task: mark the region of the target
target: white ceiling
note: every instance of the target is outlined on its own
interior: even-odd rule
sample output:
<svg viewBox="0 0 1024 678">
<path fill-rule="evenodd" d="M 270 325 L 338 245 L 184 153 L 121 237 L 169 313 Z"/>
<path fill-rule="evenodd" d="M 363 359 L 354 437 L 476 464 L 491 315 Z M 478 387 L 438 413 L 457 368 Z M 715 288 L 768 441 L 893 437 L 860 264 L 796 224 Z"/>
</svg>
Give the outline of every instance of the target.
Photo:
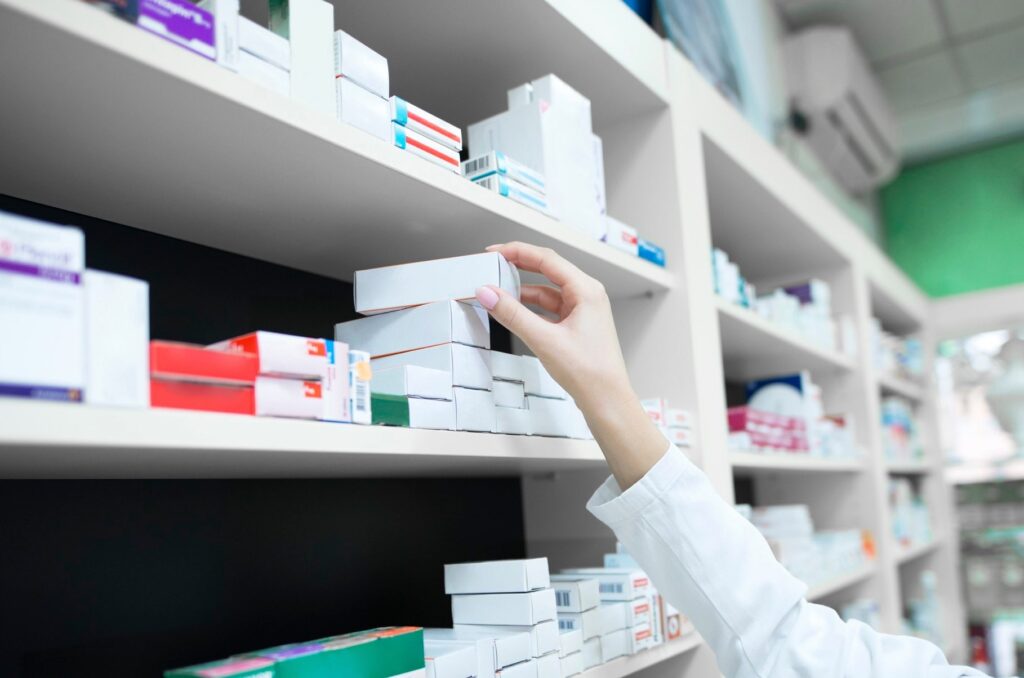
<svg viewBox="0 0 1024 678">
<path fill-rule="evenodd" d="M 1001 137 L 1024 133 L 1024 107 L 1017 105 L 1024 97 L 1024 0 L 776 0 L 791 29 L 818 24 L 841 24 L 850 27 L 878 76 L 902 127 L 904 152 L 909 160 L 930 156 Z"/>
</svg>

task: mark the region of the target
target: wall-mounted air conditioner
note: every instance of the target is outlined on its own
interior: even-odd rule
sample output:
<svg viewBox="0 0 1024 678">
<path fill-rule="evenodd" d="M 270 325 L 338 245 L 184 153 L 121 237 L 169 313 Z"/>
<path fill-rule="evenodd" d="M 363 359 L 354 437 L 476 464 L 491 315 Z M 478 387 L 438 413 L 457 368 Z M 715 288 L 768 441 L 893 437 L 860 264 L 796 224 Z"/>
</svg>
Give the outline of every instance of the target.
<svg viewBox="0 0 1024 678">
<path fill-rule="evenodd" d="M 885 96 L 849 30 L 841 27 L 814 27 L 787 37 L 785 48 L 786 74 L 794 109 L 808 121 L 807 139 L 815 151 L 841 184 L 854 193 L 864 193 L 884 183 L 895 174 L 899 166 L 896 123 Z"/>
</svg>

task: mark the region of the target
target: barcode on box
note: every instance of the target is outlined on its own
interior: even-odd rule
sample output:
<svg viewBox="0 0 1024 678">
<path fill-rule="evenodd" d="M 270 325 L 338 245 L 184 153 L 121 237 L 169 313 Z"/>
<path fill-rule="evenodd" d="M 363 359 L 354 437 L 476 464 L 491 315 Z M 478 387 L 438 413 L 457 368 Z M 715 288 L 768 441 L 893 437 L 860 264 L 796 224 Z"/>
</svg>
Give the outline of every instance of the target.
<svg viewBox="0 0 1024 678">
<path fill-rule="evenodd" d="M 600 593 L 610 593 L 621 594 L 623 591 L 623 587 L 622 583 L 614 582 L 604 582 L 600 584 Z"/>
<path fill-rule="evenodd" d="M 576 630 L 575 620 L 573 619 L 560 618 L 558 621 L 559 630 L 563 631 L 567 631 Z"/>
<path fill-rule="evenodd" d="M 467 162 L 464 169 L 464 174 L 469 175 L 481 170 L 487 170 L 491 169 L 491 154 L 486 155 Z"/>
<path fill-rule="evenodd" d="M 364 413 L 368 411 L 370 403 L 370 397 L 369 390 L 370 386 L 369 382 L 358 380 L 355 384 L 355 408 L 358 413 Z"/>
<path fill-rule="evenodd" d="M 570 604 L 570 591 L 566 590 L 555 590 L 556 600 L 556 607 L 568 607 Z"/>
<path fill-rule="evenodd" d="M 498 188 L 497 179 L 495 176 L 489 176 L 474 182 L 490 190 L 495 190 Z"/>
</svg>

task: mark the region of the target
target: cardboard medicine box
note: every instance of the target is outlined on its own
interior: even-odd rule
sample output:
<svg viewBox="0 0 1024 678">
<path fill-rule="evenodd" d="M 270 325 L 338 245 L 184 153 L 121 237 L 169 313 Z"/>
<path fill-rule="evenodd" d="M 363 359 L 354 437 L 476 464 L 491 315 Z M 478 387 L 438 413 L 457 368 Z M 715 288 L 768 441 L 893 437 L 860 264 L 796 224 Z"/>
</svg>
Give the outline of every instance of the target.
<svg viewBox="0 0 1024 678">
<path fill-rule="evenodd" d="M 150 342 L 149 353 L 150 374 L 157 379 L 227 385 L 253 385 L 259 372 L 259 361 L 255 354 L 239 351 L 222 351 L 191 344 L 155 340 Z"/>
<path fill-rule="evenodd" d="M 468 179 L 473 181 L 494 175 L 500 176 L 532 189 L 542 195 L 545 190 L 545 180 L 542 174 L 511 158 L 501 151 L 491 151 L 483 155 L 473 158 L 462 163 L 462 173 Z"/>
<path fill-rule="evenodd" d="M 630 654 L 631 644 L 630 631 L 627 629 L 620 629 L 601 636 L 601 653 L 602 663 L 606 663 L 616 658 Z"/>
<path fill-rule="evenodd" d="M 86 299 L 86 374 L 85 403 L 92 405 L 142 408 L 149 406 L 149 285 L 145 281 L 90 269 L 86 270 L 82 280 Z"/>
<path fill-rule="evenodd" d="M 525 389 L 523 383 L 512 382 L 500 380 L 493 380 L 491 390 L 494 395 L 495 407 L 526 409 L 526 402 Z"/>
<path fill-rule="evenodd" d="M 548 372 L 539 359 L 533 356 L 521 356 L 524 377 L 525 391 L 527 395 L 558 399 L 568 399 L 568 394 Z"/>
<path fill-rule="evenodd" d="M 492 383 L 490 368 L 490 352 L 485 349 L 452 343 L 400 353 L 374 359 L 372 365 L 374 370 L 385 370 L 408 366 L 417 366 L 451 373 L 453 386 L 475 389 L 490 389 Z"/>
<path fill-rule="evenodd" d="M 558 651 L 559 645 L 559 627 L 555 620 L 537 622 L 532 625 L 477 625 L 472 627 L 492 633 L 505 633 L 512 632 L 525 634 L 529 641 L 529 651 L 531 657 L 538 657 Z M 456 628 L 471 628 L 469 627 L 456 624 Z M 524 594 L 508 594 L 512 595 L 526 595 Z"/>
<path fill-rule="evenodd" d="M 452 376 L 450 372 L 410 365 L 383 370 L 375 370 L 371 384 L 372 393 L 377 393 L 425 399 L 452 401 L 454 397 L 452 382 Z"/>
<path fill-rule="evenodd" d="M 500 434 L 519 435 L 532 435 L 532 421 L 530 411 L 526 409 L 503 407 L 495 406 L 496 423 L 495 432 Z"/>
<path fill-rule="evenodd" d="M 554 594 L 550 588 L 526 593 L 462 594 L 452 596 L 452 619 L 455 624 L 501 625 L 531 626 L 542 622 L 556 619 Z M 557 633 L 555 647 L 557 650 Z"/>
<path fill-rule="evenodd" d="M 456 422 L 455 406 L 452 401 L 422 399 L 390 394 L 374 393 L 372 397 L 372 424 L 439 430 L 455 430 Z"/>
<path fill-rule="evenodd" d="M 546 558 L 488 561 L 451 564 L 446 564 L 444 568 L 445 594 L 505 593 L 526 592 L 547 588 L 550 584 L 548 562 Z"/>
<path fill-rule="evenodd" d="M 213 344 L 209 347 L 216 350 L 243 352 L 255 354 L 259 362 L 259 375 L 301 379 L 323 379 L 327 366 L 327 348 L 324 340 L 263 331 L 258 331 Z"/>
<path fill-rule="evenodd" d="M 561 662 L 556 652 L 537 657 L 536 659 L 537 669 L 537 674 L 538 678 L 562 678 L 561 669 Z"/>
<path fill-rule="evenodd" d="M 39 398 L 50 400 L 81 401 L 86 379 L 85 338 L 85 301 L 82 278 L 85 267 L 84 235 L 79 230 L 0 212 L 0 325 L 4 330 L 0 335 L 0 396 Z"/>
<path fill-rule="evenodd" d="M 372 420 L 371 401 L 371 385 L 373 370 L 369 354 L 364 351 L 354 350 L 350 348 L 348 352 L 349 406 L 349 411 L 352 423 L 361 424 L 370 424 Z"/>
<path fill-rule="evenodd" d="M 559 630 L 564 631 L 579 630 L 582 634 L 584 641 L 600 636 L 603 632 L 603 614 L 598 606 L 582 612 L 574 613 L 561 612 L 557 613 Z"/>
<path fill-rule="evenodd" d="M 491 362 L 493 379 L 518 383 L 525 383 L 525 366 L 523 356 L 515 355 L 493 350 L 491 352 Z"/>
<path fill-rule="evenodd" d="M 334 73 L 336 77 L 350 80 L 382 100 L 384 107 L 385 122 L 391 122 L 389 101 L 389 68 L 387 59 L 344 31 L 338 29 L 334 34 Z"/>
<path fill-rule="evenodd" d="M 473 180 L 475 184 L 509 199 L 547 214 L 549 210 L 548 202 L 544 194 L 529 187 L 499 175 L 492 175 Z"/>
<path fill-rule="evenodd" d="M 452 172 L 459 173 L 459 156 L 458 152 L 415 131 L 407 128 L 397 123 L 392 123 L 392 138 L 395 146 L 429 161 Z"/>
<path fill-rule="evenodd" d="M 164 672 L 164 678 L 274 678 L 274 661 L 268 658 L 248 657 L 226 659 L 183 668 L 169 670 Z"/>
<path fill-rule="evenodd" d="M 238 58 L 238 73 L 243 77 L 267 89 L 285 97 L 290 96 L 290 77 L 288 71 L 277 66 L 247 52 L 242 50 Z"/>
<path fill-rule="evenodd" d="M 583 655 L 581 651 L 561 657 L 560 662 L 561 672 L 562 678 L 569 678 L 580 673 L 584 670 L 583 661 Z"/>
<path fill-rule="evenodd" d="M 150 379 L 150 407 L 159 408 L 181 409 L 250 415 L 255 414 L 254 388 L 250 386 L 235 386 L 154 379 Z"/>
<path fill-rule="evenodd" d="M 490 349 L 490 326 L 486 311 L 475 304 L 453 301 L 438 301 L 400 310 L 370 316 L 340 323 L 335 326 L 335 338 L 368 352 L 375 358 L 422 348 L 426 348 L 449 343 L 455 343 Z"/>
<path fill-rule="evenodd" d="M 320 381 L 291 379 L 272 377 L 258 376 L 255 383 L 255 412 L 257 416 L 264 416 L 311 419 L 321 418 L 324 413 L 323 387 Z"/>
<path fill-rule="evenodd" d="M 462 148 L 462 132 L 460 128 L 447 122 L 412 104 L 397 96 L 391 96 L 390 101 L 391 118 L 396 124 L 456 151 L 461 152 Z M 457 172 L 461 170 L 457 163 Z"/>
<path fill-rule="evenodd" d="M 456 430 L 495 433 L 496 425 L 496 409 L 494 405 L 493 394 L 489 391 L 455 386 L 454 391 L 456 418 Z"/>
<path fill-rule="evenodd" d="M 425 654 L 429 655 L 428 646 L 449 646 L 455 648 L 469 648 L 473 651 L 475 658 L 475 666 L 472 675 L 477 677 L 484 676 L 488 678 L 493 678 L 498 668 L 496 663 L 493 638 L 475 637 L 461 637 L 457 629 L 441 628 L 424 628 L 424 636 Z"/>
<path fill-rule="evenodd" d="M 629 643 L 628 654 L 635 654 L 643 650 L 648 649 L 654 645 L 654 635 L 650 623 L 642 623 L 634 626 L 628 629 L 629 633 Z"/>
<path fill-rule="evenodd" d="M 638 245 L 638 234 L 636 229 L 608 215 L 605 215 L 606 229 L 605 241 L 613 247 L 634 256 L 639 256 Z"/>
<path fill-rule="evenodd" d="M 599 665 L 603 662 L 602 658 L 601 637 L 598 636 L 585 641 L 581 654 L 585 670 Z"/>
<path fill-rule="evenodd" d="M 436 642 L 425 638 L 424 643 L 425 664 L 427 678 L 475 678 L 478 671 L 476 644 L 455 644 L 443 642 Z"/>
<path fill-rule="evenodd" d="M 651 587 L 649 578 L 646 573 L 640 570 L 622 569 L 618 570 L 601 568 L 574 568 L 564 571 L 567 573 L 591 576 L 599 581 L 600 591 L 602 601 L 630 601 L 648 595 Z"/>
<path fill-rule="evenodd" d="M 474 640 L 478 642 L 478 650 L 481 646 L 480 641 L 483 641 L 493 654 L 494 664 L 498 669 L 524 662 L 531 658 L 531 640 L 529 632 L 517 631 L 509 627 L 480 626 L 472 625 L 456 625 L 451 629 L 431 629 L 424 631 L 425 635 L 436 639 L 449 638 L 464 640 Z"/>
<path fill-rule="evenodd" d="M 532 396 L 527 396 L 527 408 L 530 414 L 531 435 L 536 435 L 556 437 L 570 437 L 574 430 L 574 404 L 570 401 Z"/>
<path fill-rule="evenodd" d="M 552 587 L 555 591 L 557 612 L 581 612 L 597 607 L 600 603 L 599 588 L 597 579 L 573 575 L 560 574 L 551 576 Z"/>
<path fill-rule="evenodd" d="M 572 630 L 560 630 L 559 639 L 560 640 L 559 655 L 562 657 L 582 651 L 583 641 L 582 631 L 576 629 Z"/>
<path fill-rule="evenodd" d="M 336 114 L 339 121 L 353 126 L 386 142 L 391 140 L 391 123 L 388 119 L 387 101 L 361 86 L 356 82 L 346 77 L 335 78 Z"/>
<path fill-rule="evenodd" d="M 334 6 L 324 0 L 270 0 L 270 29 L 288 39 L 290 44 L 290 87 L 292 99 L 333 118 L 336 114 L 333 65 L 334 61 Z"/>
<path fill-rule="evenodd" d="M 245 52 L 284 71 L 286 75 L 290 67 L 290 44 L 287 38 L 283 37 L 243 16 L 238 17 L 238 39 L 241 52 Z"/>
<path fill-rule="evenodd" d="M 237 71 L 239 55 L 239 22 L 240 0 L 200 0 L 197 6 L 211 13 L 214 18 L 214 23 L 216 58 L 218 64 L 230 70 Z"/>
<path fill-rule="evenodd" d="M 214 17 L 211 13 L 185 0 L 138 0 L 138 12 L 137 25 L 144 29 L 210 60 L 216 60 Z"/>
</svg>

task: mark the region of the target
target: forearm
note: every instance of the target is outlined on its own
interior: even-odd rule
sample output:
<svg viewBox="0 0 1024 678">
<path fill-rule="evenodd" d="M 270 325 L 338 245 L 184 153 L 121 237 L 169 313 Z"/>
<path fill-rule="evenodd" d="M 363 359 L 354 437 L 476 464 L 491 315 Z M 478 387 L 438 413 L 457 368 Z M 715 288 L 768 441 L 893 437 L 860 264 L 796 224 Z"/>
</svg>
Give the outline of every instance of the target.
<svg viewBox="0 0 1024 678">
<path fill-rule="evenodd" d="M 586 417 L 590 429 L 599 445 L 620 488 L 627 489 L 640 480 L 662 458 L 668 442 L 643 410 L 637 397 L 627 384 L 612 389 L 604 390 L 579 398 L 577 402 Z"/>
</svg>

